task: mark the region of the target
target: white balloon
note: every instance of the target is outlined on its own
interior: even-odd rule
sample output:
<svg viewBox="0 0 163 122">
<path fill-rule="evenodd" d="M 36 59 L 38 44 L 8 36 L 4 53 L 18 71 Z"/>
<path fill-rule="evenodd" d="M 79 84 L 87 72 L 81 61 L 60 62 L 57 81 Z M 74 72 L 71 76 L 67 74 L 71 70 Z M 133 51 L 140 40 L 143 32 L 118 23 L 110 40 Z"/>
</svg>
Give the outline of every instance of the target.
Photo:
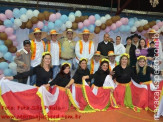
<svg viewBox="0 0 163 122">
<path fill-rule="evenodd" d="M 28 20 L 28 19 L 27 15 L 23 14 L 22 16 L 21 14 L 20 20 L 23 22 L 27 22 Z"/>
<path fill-rule="evenodd" d="M 61 27 L 61 31 L 65 31 L 66 29 L 66 25 L 64 23 Z"/>
<path fill-rule="evenodd" d="M 69 17 L 69 21 L 74 22 L 75 20 L 75 16 L 71 14 Z"/>
<path fill-rule="evenodd" d="M 17 66 L 18 65 L 14 62 L 13 62 L 9 64 L 9 68 L 13 70 L 16 70 Z"/>
<path fill-rule="evenodd" d="M 104 23 L 106 22 L 106 18 L 104 17 L 105 16 L 101 17 L 101 22 Z"/>
<path fill-rule="evenodd" d="M 13 74 L 13 75 L 17 75 L 17 70 L 12 70 Z"/>
<path fill-rule="evenodd" d="M 14 30 L 17 30 L 19 27 L 18 26 L 14 24 L 13 26 Z"/>
<path fill-rule="evenodd" d="M 135 32 L 137 29 L 134 25 L 131 29 L 131 32 Z"/>
<path fill-rule="evenodd" d="M 106 20 L 110 19 L 112 17 L 108 14 L 105 15 Z"/>
<path fill-rule="evenodd" d="M 138 21 L 136 21 L 135 24 L 136 27 L 139 27 L 140 26 L 140 22 Z"/>
<path fill-rule="evenodd" d="M 80 12 L 79 10 L 75 12 L 75 16 L 79 16 L 78 17 L 82 16 L 81 10 Z"/>
<path fill-rule="evenodd" d="M 102 24 L 100 20 L 96 20 L 95 25 L 97 26 L 101 26 L 101 24 Z"/>
<path fill-rule="evenodd" d="M 32 10 L 28 10 L 26 14 L 29 19 L 31 19 L 34 15 L 33 16 L 33 11 Z"/>
<path fill-rule="evenodd" d="M 71 21 L 67 21 L 66 24 L 65 24 L 67 28 L 71 28 L 72 26 L 72 22 Z"/>
<path fill-rule="evenodd" d="M 18 27 L 20 27 L 22 25 L 22 21 L 21 20 L 17 18 L 17 19 L 14 20 L 14 24 Z"/>
<path fill-rule="evenodd" d="M 33 13 L 33 14 L 36 18 L 40 12 L 38 10 L 34 10 Z"/>
<path fill-rule="evenodd" d="M 4 57 L 3 56 L 3 53 L 0 52 L 0 58 Z"/>
</svg>

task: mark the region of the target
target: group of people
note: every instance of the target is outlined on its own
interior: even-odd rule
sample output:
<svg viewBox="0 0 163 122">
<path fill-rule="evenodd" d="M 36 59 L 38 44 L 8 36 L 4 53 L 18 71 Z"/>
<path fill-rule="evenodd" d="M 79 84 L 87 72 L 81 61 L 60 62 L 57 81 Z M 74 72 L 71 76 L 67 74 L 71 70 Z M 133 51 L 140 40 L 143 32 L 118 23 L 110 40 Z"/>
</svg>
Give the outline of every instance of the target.
<svg viewBox="0 0 163 122">
<path fill-rule="evenodd" d="M 162 82 L 160 82 L 159 87 L 155 87 L 151 79 L 151 75 L 156 73 L 155 72 L 154 68 L 148 65 L 152 61 L 154 60 L 155 52 L 152 48 L 156 48 L 151 45 L 156 42 L 154 40 L 150 41 L 152 37 L 156 32 L 152 30 L 149 33 L 149 39 L 151 47 L 147 49 L 147 41 L 141 38 L 136 34 L 126 39 L 127 43 L 126 45 L 121 44 L 121 37 L 117 35 L 115 45 L 110 39 L 109 34 L 104 34 L 104 41 L 100 42 L 96 52 L 94 48 L 94 44 L 92 40 L 94 35 L 86 29 L 80 34 L 78 35 L 81 40 L 76 42 L 72 40 L 76 37 L 76 33 L 69 29 L 61 35 L 54 30 L 51 30 L 48 36 L 45 32 L 41 32 L 40 28 L 35 28 L 33 33 L 29 34 L 31 41 L 27 40 L 23 41 L 24 47 L 19 53 L 18 51 L 15 60 L 17 64 L 18 68 L 17 67 L 18 74 L 14 76 L 8 76 L 5 78 L 11 80 L 18 79 L 20 83 L 24 83 L 26 84 L 28 76 L 32 76 L 30 82 L 31 86 L 35 84 L 38 87 L 43 86 L 47 88 L 51 86 L 51 89 L 58 87 L 62 87 L 69 92 L 62 94 L 61 98 L 64 96 L 67 102 L 62 102 L 62 98 L 58 100 L 63 104 L 65 112 L 68 110 L 69 100 L 75 108 L 80 111 L 89 112 L 100 110 L 107 110 L 109 107 L 116 108 L 119 106 L 125 106 L 131 108 L 135 111 L 140 111 L 141 108 L 150 110 L 154 112 L 154 91 L 151 89 L 157 89 L 162 90 Z M 42 39 L 46 37 L 49 41 L 48 40 L 46 44 Z M 159 71 L 158 75 L 163 75 L 163 71 Z M 74 76 L 71 72 L 74 68 L 75 70 Z M 162 50 L 160 46 L 158 51 Z M 65 38 L 60 39 L 63 35 Z"/>
</svg>

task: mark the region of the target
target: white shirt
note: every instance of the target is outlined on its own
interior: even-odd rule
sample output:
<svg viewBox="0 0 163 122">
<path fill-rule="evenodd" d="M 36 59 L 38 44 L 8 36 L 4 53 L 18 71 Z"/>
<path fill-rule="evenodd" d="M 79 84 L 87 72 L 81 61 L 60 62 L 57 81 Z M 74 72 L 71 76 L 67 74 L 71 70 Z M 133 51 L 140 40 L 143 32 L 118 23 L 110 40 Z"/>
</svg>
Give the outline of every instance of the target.
<svg viewBox="0 0 163 122">
<path fill-rule="evenodd" d="M 115 66 L 116 62 L 113 63 L 109 62 L 110 68 L 111 66 L 111 72 Z"/>
<path fill-rule="evenodd" d="M 59 65 L 59 48 L 58 41 L 54 42 L 54 41 L 49 42 L 51 43 L 51 48 L 50 48 L 52 59 L 52 65 Z"/>
<path fill-rule="evenodd" d="M 120 56 L 116 56 L 115 60 L 117 61 L 115 62 L 119 62 L 121 55 L 122 54 L 126 52 L 126 50 L 123 44 L 120 43 L 119 45 L 114 44 L 114 53 Z"/>
<path fill-rule="evenodd" d="M 100 63 L 95 61 L 94 59 L 94 70 L 93 74 L 97 71 L 100 65 Z"/>
<path fill-rule="evenodd" d="M 104 41 L 105 44 L 108 44 L 108 40 L 107 42 L 105 41 Z"/>
<path fill-rule="evenodd" d="M 76 59 L 76 62 L 79 63 L 79 60 L 82 58 L 86 58 L 88 61 L 88 65 L 90 65 L 90 61 L 94 54 L 94 45 L 92 42 L 90 53 L 89 55 L 89 42 L 91 41 L 84 42 L 82 39 L 83 47 L 82 54 L 80 54 L 80 51 L 79 40 L 76 44 L 75 49 L 75 53 L 78 59 Z"/>
<path fill-rule="evenodd" d="M 34 67 L 35 67 L 41 63 L 42 55 L 43 51 L 44 53 L 44 49 L 43 42 L 41 41 L 39 42 L 35 40 L 36 46 L 36 50 L 35 59 L 33 60 L 31 60 L 31 66 Z"/>
</svg>

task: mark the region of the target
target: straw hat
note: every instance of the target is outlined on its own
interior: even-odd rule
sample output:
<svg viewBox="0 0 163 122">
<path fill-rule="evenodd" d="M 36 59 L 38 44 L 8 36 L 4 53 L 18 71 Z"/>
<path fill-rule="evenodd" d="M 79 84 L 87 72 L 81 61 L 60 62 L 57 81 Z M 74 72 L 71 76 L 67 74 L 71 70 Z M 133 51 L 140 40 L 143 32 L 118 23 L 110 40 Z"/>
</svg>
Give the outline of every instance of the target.
<svg viewBox="0 0 163 122">
<path fill-rule="evenodd" d="M 73 34 L 73 38 L 72 36 L 73 40 L 77 35 L 76 32 L 75 32 L 71 29 L 67 29 L 67 31 L 64 31 L 63 34 L 64 37 L 68 37 L 66 36 L 68 32 L 72 32 Z"/>
<path fill-rule="evenodd" d="M 47 40 L 51 40 L 51 35 L 57 35 L 57 41 L 60 37 L 61 39 L 62 34 L 59 33 L 55 30 L 51 30 L 49 35 L 47 36 Z"/>
<path fill-rule="evenodd" d="M 101 56 L 101 52 L 100 51 L 96 51 L 94 54 L 94 56 Z"/>
<path fill-rule="evenodd" d="M 91 32 L 87 29 L 84 29 L 83 32 L 78 35 L 79 38 L 82 39 L 83 39 L 83 35 L 85 34 L 89 34 L 89 40 L 93 39 L 94 38 L 94 34 L 93 33 L 89 33 Z"/>
<path fill-rule="evenodd" d="M 150 29 L 148 32 L 148 34 L 151 33 L 155 34 L 157 32 L 153 29 Z"/>
<path fill-rule="evenodd" d="M 112 51 L 109 51 L 108 53 L 108 57 L 111 56 L 119 56 Z"/>
<path fill-rule="evenodd" d="M 33 32 L 29 34 L 29 39 L 34 40 L 35 39 L 35 35 L 33 34 L 38 33 L 40 33 L 41 31 L 41 39 L 45 38 L 47 35 L 47 33 L 45 32 L 43 32 L 38 28 L 35 28 Z"/>
</svg>

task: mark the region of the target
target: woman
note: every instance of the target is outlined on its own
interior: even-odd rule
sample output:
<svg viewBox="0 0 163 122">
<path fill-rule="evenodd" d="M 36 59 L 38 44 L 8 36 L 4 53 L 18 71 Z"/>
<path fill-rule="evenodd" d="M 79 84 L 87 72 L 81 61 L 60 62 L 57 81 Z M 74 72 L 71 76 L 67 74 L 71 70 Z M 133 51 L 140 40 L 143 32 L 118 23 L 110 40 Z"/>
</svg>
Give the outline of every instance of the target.
<svg viewBox="0 0 163 122">
<path fill-rule="evenodd" d="M 92 90 L 88 85 L 84 85 L 87 84 L 83 81 L 83 89 L 85 98 L 90 106 L 94 109 L 97 110 L 106 110 L 110 107 L 110 103 L 112 107 L 117 107 L 112 104 L 113 98 L 112 94 L 109 94 L 113 92 L 114 87 L 114 83 L 110 75 L 109 68 L 109 60 L 107 59 L 102 59 L 101 62 L 99 69 L 93 74 L 89 75 L 83 77 L 83 80 L 88 79 L 90 79 L 94 78 L 94 84 L 92 86 Z M 110 102 L 110 97 L 111 99 L 111 100 Z"/>
<path fill-rule="evenodd" d="M 146 104 L 145 109 L 150 109 L 148 110 L 154 111 L 155 107 L 154 109 L 154 90 L 162 90 L 163 83 L 161 80 L 160 84 L 156 84 L 157 86 L 154 85 L 151 80 L 151 75 L 158 75 L 162 74 L 163 76 L 163 72 L 155 72 L 155 70 L 149 66 L 147 66 L 147 58 L 144 56 L 140 56 L 137 58 L 137 62 L 136 67 L 134 70 L 138 77 L 140 82 L 140 84 L 146 85 L 147 86 L 146 95 L 145 97 L 147 98 L 146 101 L 147 99 L 146 103 L 143 104 Z"/>
<path fill-rule="evenodd" d="M 129 65 L 129 55 L 125 53 L 126 54 L 122 54 L 120 60 L 120 64 L 113 69 L 114 73 L 113 78 L 114 79 L 117 86 L 114 91 L 114 96 L 116 100 L 117 104 L 131 108 L 135 111 L 139 111 L 138 107 L 134 106 L 137 105 L 137 101 L 135 101 L 134 97 L 143 101 L 144 100 L 142 94 L 138 94 L 139 92 L 139 88 L 136 87 L 135 84 L 139 83 L 139 82 L 136 75 L 135 75 L 133 70 L 132 69 Z M 131 80 L 132 78 L 135 82 L 131 82 Z M 138 83 L 135 83 L 136 81 Z"/>
<path fill-rule="evenodd" d="M 60 71 L 54 79 L 49 83 L 43 86 L 47 87 L 46 88 L 50 87 L 50 90 L 48 91 L 43 87 L 40 88 L 38 93 L 37 93 L 40 97 L 42 101 L 44 101 L 43 107 L 42 107 L 44 112 L 45 111 L 44 115 L 48 115 L 50 118 L 54 118 L 52 116 L 56 115 L 57 114 L 63 115 L 64 113 L 64 112 L 68 111 L 69 105 L 69 100 L 67 95 L 66 92 L 65 86 L 69 83 L 70 79 L 70 64 L 68 63 L 63 63 L 61 67 Z M 46 111 L 48 109 L 48 112 Z M 46 108 L 46 110 L 44 109 Z M 53 86 L 55 87 L 52 87 Z"/>
<path fill-rule="evenodd" d="M 5 78 L 11 80 L 16 79 L 23 78 L 34 75 L 35 73 L 36 77 L 36 86 L 40 87 L 41 85 L 46 84 L 53 78 L 53 72 L 51 64 L 51 54 L 48 52 L 44 52 L 42 55 L 42 57 L 41 64 L 37 66 L 30 70 L 30 71 L 18 74 L 14 76 L 8 77 Z"/>
<path fill-rule="evenodd" d="M 90 72 L 88 68 L 87 67 L 87 59 L 83 58 L 81 59 L 80 59 L 78 68 L 75 73 L 74 75 L 66 87 L 67 88 L 69 88 L 72 84 L 71 90 L 72 91 L 68 90 L 68 95 L 70 100 L 73 105 L 77 110 L 78 111 L 83 113 L 84 112 L 94 112 L 94 111 L 87 103 L 83 95 L 82 84 L 82 77 L 88 75 L 90 75 Z M 88 84 L 90 84 L 90 80 L 88 80 L 90 79 L 86 80 Z"/>
</svg>

